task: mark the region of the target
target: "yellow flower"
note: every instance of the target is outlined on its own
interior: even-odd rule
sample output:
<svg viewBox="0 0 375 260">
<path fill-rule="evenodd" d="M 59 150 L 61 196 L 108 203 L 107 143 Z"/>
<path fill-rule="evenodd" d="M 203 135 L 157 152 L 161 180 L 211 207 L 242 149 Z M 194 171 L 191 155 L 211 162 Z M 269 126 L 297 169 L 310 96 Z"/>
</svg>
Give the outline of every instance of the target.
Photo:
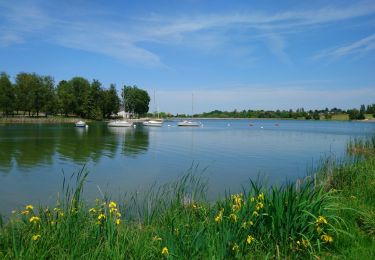
<svg viewBox="0 0 375 260">
<path fill-rule="evenodd" d="M 57 207 L 55 207 L 54 210 L 56 212 L 60 211 L 61 210 Z"/>
<path fill-rule="evenodd" d="M 94 208 L 90 208 L 89 211 L 89 213 L 96 213 L 96 209 Z"/>
<path fill-rule="evenodd" d="M 247 244 L 250 244 L 255 241 L 255 238 L 250 235 L 248 235 L 246 240 Z"/>
<path fill-rule="evenodd" d="M 232 248 L 233 251 L 238 252 L 239 250 L 239 246 L 235 243 Z"/>
<path fill-rule="evenodd" d="M 237 222 L 237 215 L 233 214 L 229 214 L 231 215 L 229 216 L 231 220 L 235 223 Z"/>
<path fill-rule="evenodd" d="M 302 239 L 302 243 L 305 248 L 307 248 L 309 245 L 310 244 L 309 241 L 303 238 Z"/>
<path fill-rule="evenodd" d="M 264 207 L 264 204 L 262 202 L 258 202 L 256 206 L 256 210 L 258 211 Z"/>
<path fill-rule="evenodd" d="M 59 212 L 59 216 L 62 217 L 64 216 L 64 212 Z"/>
<path fill-rule="evenodd" d="M 105 218 L 107 217 L 103 214 L 100 214 L 99 213 L 98 218 L 99 221 L 107 219 Z"/>
<path fill-rule="evenodd" d="M 36 241 L 40 239 L 41 237 L 41 235 L 37 234 L 38 235 L 33 235 L 32 238 L 33 241 Z"/>
<path fill-rule="evenodd" d="M 253 214 L 255 217 L 259 216 L 259 213 L 256 211 L 254 211 Z"/>
<path fill-rule="evenodd" d="M 115 221 L 116 225 L 120 225 L 121 221 L 120 219 L 116 219 Z"/>
<path fill-rule="evenodd" d="M 221 222 L 224 210 L 224 208 L 222 208 L 219 212 L 217 216 L 215 217 L 215 221 L 219 223 Z"/>
<path fill-rule="evenodd" d="M 255 200 L 254 196 L 253 198 L 252 196 L 250 199 L 251 202 L 254 202 Z"/>
<path fill-rule="evenodd" d="M 240 194 L 232 195 L 231 194 L 232 199 L 234 202 L 236 204 L 240 206 L 241 205 L 243 200 L 242 197 L 243 196 L 241 192 Z"/>
<path fill-rule="evenodd" d="M 117 212 L 117 208 L 110 208 L 110 213 L 116 213 Z"/>
<path fill-rule="evenodd" d="M 169 255 L 169 252 L 167 247 L 163 247 L 161 253 L 163 255 Z"/>
<path fill-rule="evenodd" d="M 25 209 L 31 211 L 29 210 L 33 210 L 34 207 L 31 205 L 27 205 L 25 208 Z"/>
<path fill-rule="evenodd" d="M 257 198 L 259 201 L 264 200 L 264 193 L 260 193 Z"/>
<path fill-rule="evenodd" d="M 28 215 L 30 212 L 27 210 L 25 210 L 20 213 L 23 215 Z"/>
<path fill-rule="evenodd" d="M 321 240 L 327 243 L 332 243 L 333 242 L 333 238 L 330 236 L 326 234 L 325 234 L 321 236 Z"/>
<path fill-rule="evenodd" d="M 117 206 L 117 204 L 113 201 L 112 200 L 109 204 L 109 208 L 116 208 Z"/>
<path fill-rule="evenodd" d="M 37 223 L 41 220 L 39 219 L 41 218 L 34 216 L 29 219 L 30 223 Z"/>
<path fill-rule="evenodd" d="M 316 224 L 328 224 L 328 222 L 324 216 L 319 216 L 316 221 Z"/>
<path fill-rule="evenodd" d="M 121 217 L 121 213 L 117 212 L 116 211 L 116 216 L 119 217 Z"/>
</svg>

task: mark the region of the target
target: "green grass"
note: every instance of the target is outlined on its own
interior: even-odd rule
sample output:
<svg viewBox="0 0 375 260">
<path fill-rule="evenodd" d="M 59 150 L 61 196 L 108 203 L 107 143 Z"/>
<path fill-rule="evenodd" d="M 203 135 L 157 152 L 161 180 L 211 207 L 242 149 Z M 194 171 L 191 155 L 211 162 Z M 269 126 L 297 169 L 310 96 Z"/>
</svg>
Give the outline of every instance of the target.
<svg viewBox="0 0 375 260">
<path fill-rule="evenodd" d="M 309 176 L 298 182 L 270 188 L 260 181 L 250 182 L 239 194 L 230 194 L 215 202 L 208 202 L 205 197 L 207 180 L 197 174 L 198 168 L 194 168 L 175 182 L 159 187 L 153 185 L 146 193 L 125 197 L 122 201 L 113 202 L 106 196 L 91 203 L 83 201 L 81 197 L 87 175 L 84 169 L 64 180 L 63 185 L 64 195 L 54 208 L 42 207 L 26 207 L 15 212 L 9 221 L 5 223 L 0 220 L 0 259 L 7 259 L 73 259 L 77 258 L 92 259 L 159 259 L 164 258 L 191 259 L 312 258 L 329 258 L 374 259 L 375 237 L 375 157 L 367 153 L 341 162 L 328 159 L 322 162 L 314 178 Z M 348 152 L 351 147 L 356 147 L 356 153 L 364 151 L 358 148 L 373 149 L 369 140 L 354 139 L 348 145 Z"/>
<path fill-rule="evenodd" d="M 331 121 L 332 120 L 345 121 L 349 120 L 349 118 L 348 114 L 336 114 L 332 115 Z"/>
</svg>

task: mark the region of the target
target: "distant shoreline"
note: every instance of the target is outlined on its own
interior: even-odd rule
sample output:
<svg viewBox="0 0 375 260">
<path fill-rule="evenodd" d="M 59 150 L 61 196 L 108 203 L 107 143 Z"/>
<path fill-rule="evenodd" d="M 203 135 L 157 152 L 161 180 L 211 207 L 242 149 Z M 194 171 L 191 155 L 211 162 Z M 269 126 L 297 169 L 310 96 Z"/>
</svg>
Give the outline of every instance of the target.
<svg viewBox="0 0 375 260">
<path fill-rule="evenodd" d="M 80 118 L 78 117 L 57 117 L 53 116 L 49 117 L 40 117 L 16 116 L 14 117 L 0 117 L 0 124 L 43 124 L 66 123 L 74 123 L 80 120 L 83 120 L 87 122 L 96 122 L 93 120 Z M 259 120 L 272 121 L 270 120 L 291 121 L 291 120 L 298 121 L 345 121 L 362 122 L 373 123 L 375 122 L 375 118 L 371 119 L 357 120 L 346 120 L 328 119 L 314 120 L 312 119 L 308 120 L 304 119 L 284 118 L 216 118 L 196 117 L 192 118 L 166 118 L 165 120 L 171 121 L 188 120 L 247 120 L 252 121 Z M 149 118 L 141 118 L 139 119 L 125 119 L 135 122 L 141 122 L 146 121 L 151 119 Z M 109 120 L 104 120 L 101 122 L 105 122 Z M 122 120 L 121 118 L 116 120 Z"/>
</svg>

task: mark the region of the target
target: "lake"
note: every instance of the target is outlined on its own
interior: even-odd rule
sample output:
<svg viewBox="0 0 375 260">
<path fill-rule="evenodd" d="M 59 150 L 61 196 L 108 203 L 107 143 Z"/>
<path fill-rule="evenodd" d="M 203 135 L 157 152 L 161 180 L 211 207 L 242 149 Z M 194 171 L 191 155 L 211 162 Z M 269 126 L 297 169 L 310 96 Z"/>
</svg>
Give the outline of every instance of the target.
<svg viewBox="0 0 375 260">
<path fill-rule="evenodd" d="M 105 123 L 91 123 L 88 129 L 77 128 L 72 124 L 0 125 L 0 212 L 6 215 L 13 209 L 20 208 L 27 204 L 47 204 L 54 205 L 59 191 L 61 194 L 63 171 L 66 176 L 78 171 L 85 165 L 90 174 L 85 189 L 85 196 L 89 200 L 101 197 L 99 190 L 117 197 L 122 194 L 143 190 L 156 181 L 160 184 L 175 180 L 189 169 L 193 165 L 198 165 L 198 169 L 209 179 L 208 195 L 211 199 L 221 196 L 228 190 L 236 192 L 251 179 L 255 179 L 259 176 L 265 176 L 270 184 L 275 184 L 305 176 L 322 157 L 333 155 L 340 157 L 344 155 L 347 141 L 354 137 L 372 136 L 375 132 L 375 123 L 352 122 L 280 120 L 201 120 L 204 126 L 196 128 L 185 128 L 177 127 L 175 122 L 165 122 L 162 128 L 143 127 L 140 123 L 136 128 L 108 128 Z"/>
</svg>

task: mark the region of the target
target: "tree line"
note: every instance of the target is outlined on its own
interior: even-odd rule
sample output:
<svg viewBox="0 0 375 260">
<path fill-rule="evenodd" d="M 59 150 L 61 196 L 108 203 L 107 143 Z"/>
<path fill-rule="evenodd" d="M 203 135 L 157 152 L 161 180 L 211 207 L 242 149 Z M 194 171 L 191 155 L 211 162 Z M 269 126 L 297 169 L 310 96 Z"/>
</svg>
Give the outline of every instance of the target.
<svg viewBox="0 0 375 260">
<path fill-rule="evenodd" d="M 365 119 L 365 114 L 371 114 L 375 118 L 375 104 L 370 105 L 361 105 L 359 109 L 355 108 L 346 110 L 337 108 L 330 109 L 326 108 L 321 110 L 310 110 L 306 111 L 303 107 L 295 110 L 275 110 L 277 111 L 269 110 L 245 110 L 239 111 L 235 110 L 231 111 L 225 111 L 215 110 L 210 112 L 206 112 L 201 114 L 195 114 L 194 117 L 217 118 L 275 118 L 296 119 L 319 120 L 322 118 L 327 119 L 331 119 L 335 115 L 346 114 L 350 120 L 358 120 Z M 187 115 L 177 115 L 177 117 L 187 117 Z"/>
<path fill-rule="evenodd" d="M 69 80 L 62 80 L 55 87 L 54 80 L 51 76 L 43 76 L 33 73 L 18 73 L 15 78 L 15 83 L 11 82 L 9 75 L 4 72 L 0 74 L 0 109 L 5 116 L 10 116 L 15 114 L 19 114 L 31 116 L 39 116 L 41 113 L 46 116 L 59 114 L 67 116 L 75 115 L 80 117 L 99 120 L 104 118 L 108 118 L 119 111 L 121 106 L 125 107 L 125 111 L 130 111 L 134 115 L 143 114 L 147 113 L 150 100 L 147 91 L 140 89 L 136 86 L 123 86 L 121 93 L 121 100 L 114 84 L 110 84 L 109 88 L 103 87 L 100 81 L 96 80 L 90 82 L 86 79 L 82 77 L 74 77 Z M 123 100 L 127 100 L 126 104 Z"/>
</svg>

